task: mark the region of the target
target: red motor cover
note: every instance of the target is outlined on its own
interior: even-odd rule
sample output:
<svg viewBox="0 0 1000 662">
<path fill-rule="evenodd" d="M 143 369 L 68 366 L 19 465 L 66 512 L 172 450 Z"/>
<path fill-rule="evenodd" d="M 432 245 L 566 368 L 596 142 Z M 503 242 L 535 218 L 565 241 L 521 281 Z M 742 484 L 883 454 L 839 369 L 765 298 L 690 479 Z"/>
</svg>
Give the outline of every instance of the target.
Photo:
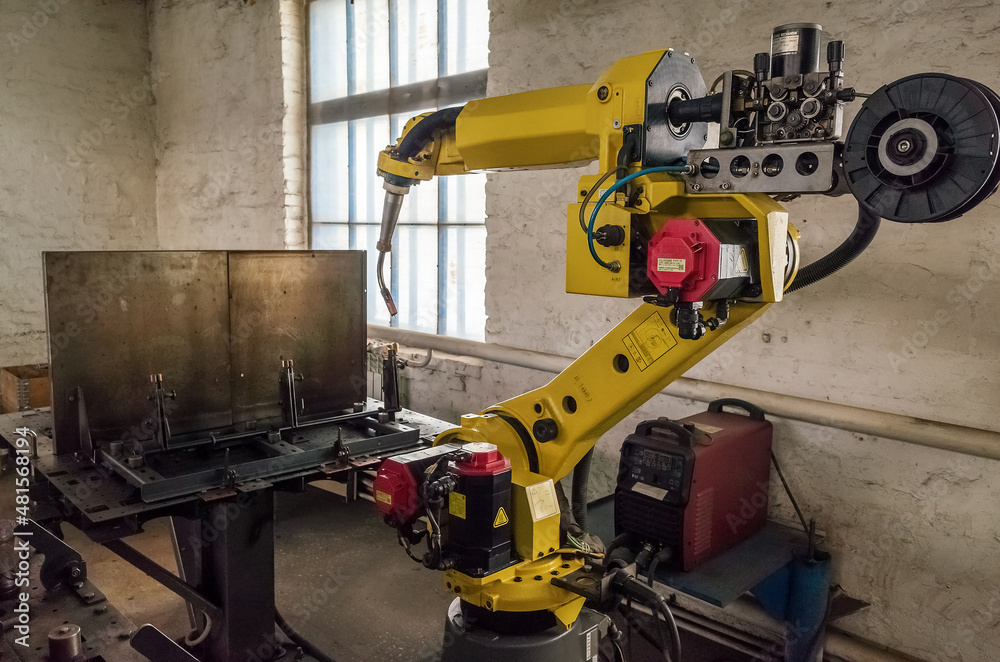
<svg viewBox="0 0 1000 662">
<path fill-rule="evenodd" d="M 409 468 L 392 457 L 384 461 L 374 482 L 373 489 L 376 507 L 385 518 L 391 520 L 396 524 L 405 524 L 416 520 L 419 516 L 422 504 L 419 494 L 419 486 Z"/>
<path fill-rule="evenodd" d="M 679 300 L 685 302 L 703 301 L 707 292 L 717 283 L 719 271 L 721 241 L 698 219 L 670 219 L 648 244 L 647 276 L 661 294 L 666 294 L 668 288 L 676 288 L 680 290 Z"/>
<path fill-rule="evenodd" d="M 398 455 L 387 459 L 382 463 L 373 485 L 373 494 L 378 510 L 388 522 L 396 526 L 411 524 L 423 514 L 424 506 L 421 494 L 425 469 L 445 455 L 459 450 L 460 444 L 446 444 Z"/>
<path fill-rule="evenodd" d="M 465 444 L 461 449 L 471 455 L 460 461 L 456 461 L 453 468 L 455 473 L 461 475 L 495 475 L 510 469 L 510 460 L 504 457 L 494 444 L 478 442 Z"/>
</svg>

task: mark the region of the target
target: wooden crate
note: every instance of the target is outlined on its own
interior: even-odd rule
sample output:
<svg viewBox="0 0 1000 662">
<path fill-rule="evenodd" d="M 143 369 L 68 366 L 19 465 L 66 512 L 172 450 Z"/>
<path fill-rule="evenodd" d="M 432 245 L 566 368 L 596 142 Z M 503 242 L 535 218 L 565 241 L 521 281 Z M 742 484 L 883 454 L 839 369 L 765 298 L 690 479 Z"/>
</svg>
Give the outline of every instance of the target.
<svg viewBox="0 0 1000 662">
<path fill-rule="evenodd" d="M 0 408 L 3 413 L 10 413 L 25 409 L 50 406 L 51 400 L 51 390 L 47 364 L 35 365 L 12 366 L 0 368 Z"/>
</svg>

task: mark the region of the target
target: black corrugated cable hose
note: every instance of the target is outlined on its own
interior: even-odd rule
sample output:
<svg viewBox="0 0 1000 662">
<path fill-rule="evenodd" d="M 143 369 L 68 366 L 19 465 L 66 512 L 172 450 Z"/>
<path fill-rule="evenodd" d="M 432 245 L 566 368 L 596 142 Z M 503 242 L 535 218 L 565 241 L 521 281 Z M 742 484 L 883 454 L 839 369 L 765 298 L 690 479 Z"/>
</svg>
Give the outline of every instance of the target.
<svg viewBox="0 0 1000 662">
<path fill-rule="evenodd" d="M 860 204 L 857 223 L 851 234 L 835 249 L 825 256 L 806 266 L 802 267 L 785 293 L 791 293 L 821 280 L 843 268 L 861 254 L 870 244 L 875 237 L 880 225 L 881 218 Z"/>
<path fill-rule="evenodd" d="M 457 118 L 464 106 L 443 109 L 432 113 L 416 124 L 402 139 L 397 149 L 397 157 L 405 161 L 418 155 L 432 139 L 437 131 L 449 129 L 455 125 Z"/>
<path fill-rule="evenodd" d="M 592 447 L 575 467 L 572 480 L 571 507 L 573 518 L 585 534 L 589 533 L 587 512 L 589 479 L 594 451 Z"/>
</svg>

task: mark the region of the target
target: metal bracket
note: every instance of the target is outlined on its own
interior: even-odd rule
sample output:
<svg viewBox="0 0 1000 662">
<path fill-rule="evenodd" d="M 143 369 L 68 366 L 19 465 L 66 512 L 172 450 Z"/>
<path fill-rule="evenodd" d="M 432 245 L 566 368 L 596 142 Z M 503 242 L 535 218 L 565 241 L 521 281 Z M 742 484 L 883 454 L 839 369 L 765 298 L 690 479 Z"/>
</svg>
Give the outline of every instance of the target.
<svg viewBox="0 0 1000 662">
<path fill-rule="evenodd" d="M 296 381 L 303 381 L 303 375 L 295 373 L 293 359 L 281 360 L 281 370 L 279 378 L 282 413 L 285 424 L 294 428 L 299 426 L 300 406 L 296 392 Z"/>
<path fill-rule="evenodd" d="M 146 624 L 139 628 L 130 641 L 132 648 L 153 662 L 197 662 L 199 660 L 152 625 Z"/>
<path fill-rule="evenodd" d="M 755 192 L 772 194 L 781 193 L 827 193 L 834 187 L 835 143 L 798 143 L 729 149 L 693 150 L 688 154 L 688 161 L 697 166 L 693 174 L 686 176 L 686 190 L 688 194 L 725 194 Z M 715 161 L 712 168 L 704 167 L 711 160 Z"/>
<path fill-rule="evenodd" d="M 121 540 L 112 540 L 102 543 L 105 547 L 159 583 L 199 609 L 205 612 L 216 621 L 221 620 L 222 611 L 219 607 L 204 596 L 195 588 Z"/>
<path fill-rule="evenodd" d="M 150 380 L 154 385 L 154 390 L 149 399 L 154 402 L 153 418 L 154 422 L 154 436 L 161 450 L 166 450 L 169 446 L 171 436 L 170 427 L 165 404 L 166 399 L 176 399 L 176 391 L 172 390 L 168 392 L 164 389 L 162 374 L 150 374 Z"/>
<path fill-rule="evenodd" d="M 30 537 L 30 544 L 36 551 L 45 557 L 38 576 L 46 590 L 52 590 L 63 583 L 88 604 L 105 601 L 106 597 L 87 580 L 87 564 L 78 552 L 57 537 L 50 531 L 33 520 L 28 519 L 26 527 Z"/>
</svg>

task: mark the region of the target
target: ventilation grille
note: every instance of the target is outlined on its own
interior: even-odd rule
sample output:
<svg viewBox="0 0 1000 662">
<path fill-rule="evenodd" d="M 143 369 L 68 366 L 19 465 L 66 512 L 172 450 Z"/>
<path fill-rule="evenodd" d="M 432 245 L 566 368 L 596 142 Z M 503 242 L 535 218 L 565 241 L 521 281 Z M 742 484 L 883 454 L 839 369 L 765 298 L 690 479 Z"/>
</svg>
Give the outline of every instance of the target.
<svg viewBox="0 0 1000 662">
<path fill-rule="evenodd" d="M 679 546 L 682 541 L 683 509 L 630 491 L 622 490 L 616 493 L 615 504 L 615 520 L 617 533 L 627 533 L 673 547 Z"/>
</svg>

